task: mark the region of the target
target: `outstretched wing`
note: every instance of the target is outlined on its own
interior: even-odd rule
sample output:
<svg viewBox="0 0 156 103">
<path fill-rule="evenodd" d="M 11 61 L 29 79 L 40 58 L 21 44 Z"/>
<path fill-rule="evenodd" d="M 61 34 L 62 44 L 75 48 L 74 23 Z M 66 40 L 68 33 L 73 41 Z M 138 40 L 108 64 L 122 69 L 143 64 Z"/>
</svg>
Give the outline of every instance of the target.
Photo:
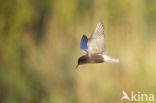
<svg viewBox="0 0 156 103">
<path fill-rule="evenodd" d="M 88 53 L 89 55 L 93 54 L 97 54 L 102 53 L 105 51 L 104 42 L 104 29 L 102 21 L 100 21 L 97 25 L 94 31 L 89 39 L 88 44 Z"/>
<path fill-rule="evenodd" d="M 86 35 L 83 35 L 81 39 L 80 46 L 81 50 L 86 51 L 84 52 L 88 53 L 88 49 L 87 45 L 88 39 Z"/>
</svg>

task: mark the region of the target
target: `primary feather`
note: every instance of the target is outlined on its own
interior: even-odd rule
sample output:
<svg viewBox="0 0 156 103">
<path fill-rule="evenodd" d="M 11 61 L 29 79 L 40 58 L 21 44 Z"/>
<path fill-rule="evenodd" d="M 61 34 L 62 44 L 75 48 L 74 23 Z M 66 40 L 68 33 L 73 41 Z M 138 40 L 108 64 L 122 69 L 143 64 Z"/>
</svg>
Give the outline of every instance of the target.
<svg viewBox="0 0 156 103">
<path fill-rule="evenodd" d="M 83 35 L 81 40 L 80 45 L 81 50 L 82 50 L 87 53 L 88 53 L 88 49 L 87 45 L 88 39 L 86 35 Z"/>
<path fill-rule="evenodd" d="M 87 43 L 88 47 L 88 53 L 89 55 L 96 54 L 100 54 L 104 53 L 105 49 L 104 45 L 105 47 L 104 40 L 104 29 L 102 21 L 100 21 L 97 25 L 94 31 L 88 41 L 88 45 Z"/>
</svg>

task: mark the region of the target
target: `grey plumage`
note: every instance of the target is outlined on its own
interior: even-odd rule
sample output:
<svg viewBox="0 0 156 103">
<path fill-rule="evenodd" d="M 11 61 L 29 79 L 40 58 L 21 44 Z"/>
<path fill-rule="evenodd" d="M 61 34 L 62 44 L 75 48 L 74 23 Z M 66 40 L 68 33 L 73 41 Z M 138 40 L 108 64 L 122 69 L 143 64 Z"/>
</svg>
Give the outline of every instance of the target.
<svg viewBox="0 0 156 103">
<path fill-rule="evenodd" d="M 88 47 L 88 55 L 99 54 L 101 54 L 105 52 L 104 36 L 104 29 L 102 21 L 100 21 L 97 25 L 95 29 L 91 35 L 91 36 L 88 41 L 88 45 L 87 43 Z"/>
<path fill-rule="evenodd" d="M 120 60 L 112 58 L 112 57 L 106 55 L 105 52 L 106 51 L 105 48 L 104 38 L 105 40 L 104 33 L 104 29 L 102 21 L 100 21 L 97 25 L 95 29 L 91 35 L 89 39 L 88 39 L 86 35 L 83 35 L 82 39 L 81 40 L 80 46 L 82 50 L 86 52 L 86 55 L 82 56 L 78 59 L 78 63 L 77 68 L 78 66 L 79 65 L 91 63 L 95 63 L 110 62 L 119 62 Z"/>
</svg>

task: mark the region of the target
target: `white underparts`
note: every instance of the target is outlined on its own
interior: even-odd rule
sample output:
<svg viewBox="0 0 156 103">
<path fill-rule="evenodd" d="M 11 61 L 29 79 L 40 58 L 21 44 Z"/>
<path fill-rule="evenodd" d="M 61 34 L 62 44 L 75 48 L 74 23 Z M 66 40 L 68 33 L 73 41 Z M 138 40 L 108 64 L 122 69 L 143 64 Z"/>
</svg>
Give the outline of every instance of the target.
<svg viewBox="0 0 156 103">
<path fill-rule="evenodd" d="M 104 54 L 105 55 L 101 55 L 103 56 L 105 62 L 112 62 L 119 63 L 120 61 L 121 60 L 117 59 L 111 57 Z"/>
</svg>

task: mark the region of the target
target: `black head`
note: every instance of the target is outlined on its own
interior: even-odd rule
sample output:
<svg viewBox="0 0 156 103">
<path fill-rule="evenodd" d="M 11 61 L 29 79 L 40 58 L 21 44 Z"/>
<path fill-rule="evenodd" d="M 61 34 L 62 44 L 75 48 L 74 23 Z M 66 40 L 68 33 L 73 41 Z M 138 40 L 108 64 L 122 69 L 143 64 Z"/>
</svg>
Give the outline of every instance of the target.
<svg viewBox="0 0 156 103">
<path fill-rule="evenodd" d="M 78 60 L 78 65 L 77 63 L 76 69 L 79 65 L 86 64 L 88 62 L 88 58 L 85 54 L 85 56 L 81 56 Z"/>
</svg>

